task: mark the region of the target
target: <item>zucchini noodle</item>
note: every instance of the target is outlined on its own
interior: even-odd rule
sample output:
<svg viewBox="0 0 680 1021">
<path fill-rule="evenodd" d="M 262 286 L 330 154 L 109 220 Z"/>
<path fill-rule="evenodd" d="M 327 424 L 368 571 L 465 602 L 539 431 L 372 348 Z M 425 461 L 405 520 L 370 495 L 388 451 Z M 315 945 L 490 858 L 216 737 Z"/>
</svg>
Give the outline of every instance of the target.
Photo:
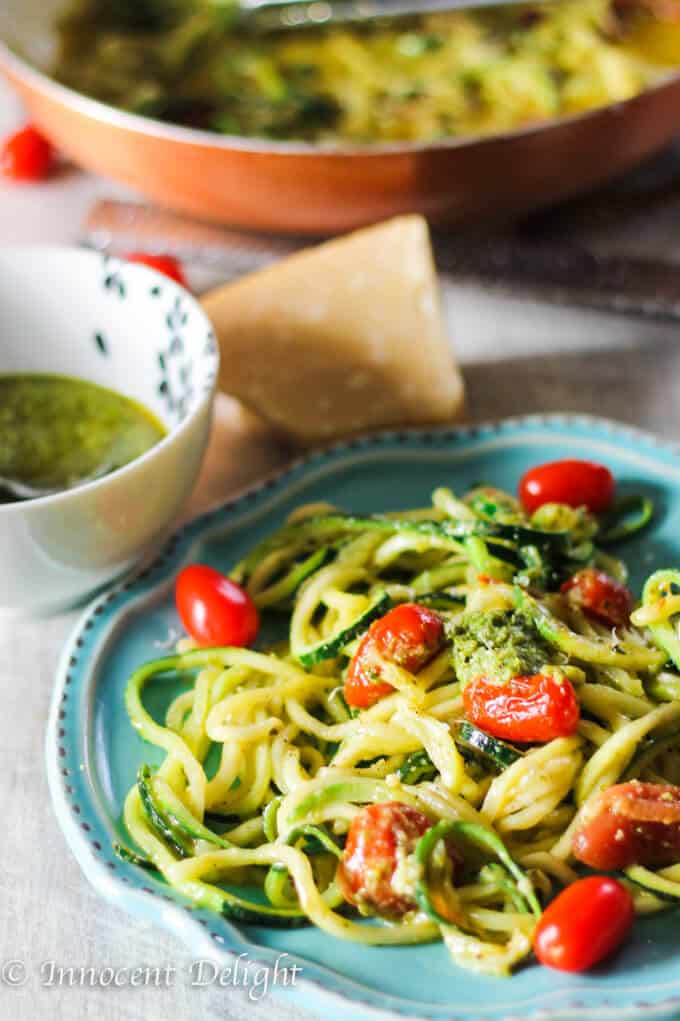
<svg viewBox="0 0 680 1021">
<path fill-rule="evenodd" d="M 253 31 L 239 20 L 237 5 L 213 0 L 167 0 L 163 3 L 138 0 L 72 0 L 59 24 L 59 47 L 54 71 L 58 81 L 87 95 L 137 114 L 194 125 L 217 132 L 278 139 L 377 141 L 430 141 L 453 136 L 488 135 L 630 99 L 680 63 L 677 25 L 660 10 L 657 19 L 642 2 L 617 3 L 613 0 L 562 0 L 557 4 L 532 3 L 488 9 L 442 12 L 356 24 L 323 25 L 283 32 Z M 612 525 L 607 529 L 615 537 L 625 525 Z"/>
<path fill-rule="evenodd" d="M 145 857 L 123 848 L 129 862 L 149 866 L 189 901 L 246 923 L 280 925 L 313 924 L 335 937 L 370 945 L 410 944 L 442 939 L 455 964 L 486 974 L 506 974 L 530 953 L 532 934 L 543 903 L 581 874 L 571 854 L 572 835 L 594 800 L 606 787 L 628 779 L 673 783 L 680 775 L 680 677 L 675 659 L 680 611 L 680 578 L 674 570 L 653 574 L 630 624 L 612 629 L 596 621 L 561 593 L 561 583 L 583 569 L 606 566 L 611 576 L 626 577 L 625 565 L 597 549 L 599 522 L 594 516 L 554 504 L 528 516 L 510 495 L 486 486 L 458 497 L 445 487 L 435 490 L 432 506 L 383 515 L 349 516 L 323 503 L 301 509 L 230 571 L 282 636 L 270 649 L 202 648 L 183 637 L 176 653 L 141 666 L 129 680 L 125 701 L 131 722 L 143 739 L 166 753 L 157 771 L 144 765 L 125 803 L 124 820 L 130 839 Z M 571 683 L 581 718 L 571 735 L 517 746 L 492 738 L 466 720 L 464 692 L 471 679 L 493 669 L 511 676 L 539 674 Z M 393 876 L 409 906 L 399 917 L 383 917 L 348 900 L 340 875 L 347 832 L 366 806 L 396 802 L 424 814 L 433 825 L 400 862 Z M 443 642 L 415 671 L 364 640 L 375 621 L 401 602 L 433 607 L 443 624 Z M 385 690 L 368 708 L 353 708 L 344 697 L 349 663 L 363 655 Z M 145 687 L 182 683 L 161 722 L 145 707 Z M 664 900 L 639 887 L 634 898 L 640 914 L 662 909 Z M 680 864 L 659 874 L 661 888 L 675 891 Z M 452 840 L 465 866 L 447 864 L 443 848 Z"/>
</svg>

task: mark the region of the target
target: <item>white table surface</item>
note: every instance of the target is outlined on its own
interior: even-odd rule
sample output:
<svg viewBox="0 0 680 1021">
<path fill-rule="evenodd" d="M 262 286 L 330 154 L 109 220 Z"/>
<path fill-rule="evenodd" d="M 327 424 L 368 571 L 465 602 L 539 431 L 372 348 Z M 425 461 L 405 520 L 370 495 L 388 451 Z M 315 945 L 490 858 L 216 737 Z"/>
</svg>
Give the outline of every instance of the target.
<svg viewBox="0 0 680 1021">
<path fill-rule="evenodd" d="M 0 1019 L 33 1021 L 37 1018 L 109 1021 L 200 1021 L 217 1018 L 282 1021 L 311 1016 L 269 999 L 254 1004 L 241 989 L 192 989 L 187 978 L 192 955 L 166 934 L 103 903 L 80 873 L 53 818 L 43 769 L 43 735 L 57 657 L 76 615 L 66 614 L 46 620 L 0 618 L 0 689 L 4 695 L 0 715 L 0 802 L 3 826 L 0 842 L 0 964 L 20 960 L 26 968 L 26 982 L 18 987 L 0 983 Z M 606 415 L 677 439 L 680 425 L 680 328 L 489 295 L 474 286 L 446 286 L 445 297 L 451 331 L 467 380 L 471 420 L 528 412 L 568 410 Z M 115 185 L 75 171 L 66 171 L 53 181 L 35 187 L 0 182 L 0 243 L 59 243 L 76 241 L 84 213 L 97 196 L 123 194 Z M 40 965 L 52 961 L 64 966 L 104 968 L 172 964 L 179 976 L 170 988 L 46 988 L 41 980 Z M 22 113 L 6 88 L 0 82 L 0 136 L 19 122 Z M 252 473 L 268 460 L 265 455 L 245 467 Z M 209 500 L 220 492 L 213 483 Z"/>
</svg>

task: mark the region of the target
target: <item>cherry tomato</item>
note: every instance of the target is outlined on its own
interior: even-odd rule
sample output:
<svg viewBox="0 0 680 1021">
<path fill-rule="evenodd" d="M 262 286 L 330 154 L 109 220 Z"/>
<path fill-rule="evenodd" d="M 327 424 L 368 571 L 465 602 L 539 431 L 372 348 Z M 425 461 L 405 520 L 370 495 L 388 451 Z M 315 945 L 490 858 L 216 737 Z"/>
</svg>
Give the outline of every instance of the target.
<svg viewBox="0 0 680 1021">
<path fill-rule="evenodd" d="M 374 642 L 370 630 L 362 638 L 350 663 L 345 677 L 344 694 L 347 704 L 355 708 L 363 709 L 368 708 L 393 691 L 392 685 L 380 680 L 380 669 L 377 659 Z"/>
<path fill-rule="evenodd" d="M 338 873 L 338 880 L 345 898 L 351 903 L 368 913 L 375 912 L 388 916 L 399 916 L 417 906 L 413 897 L 393 885 L 395 871 L 406 856 L 412 853 L 418 840 L 433 824 L 422 812 L 408 805 L 397 802 L 386 802 L 366 806 L 352 820 Z"/>
<path fill-rule="evenodd" d="M 176 580 L 175 595 L 178 613 L 188 634 L 202 646 L 246 646 L 252 643 L 257 635 L 259 627 L 258 612 L 250 596 L 240 586 L 209 566 L 194 564 L 183 569 Z"/>
<path fill-rule="evenodd" d="M 440 615 L 432 610 L 414 603 L 406 603 L 397 606 L 373 624 L 370 629 L 380 654 L 410 672 L 415 673 L 423 667 L 441 647 L 444 641 L 443 621 Z"/>
<path fill-rule="evenodd" d="M 634 864 L 646 866 L 661 866 L 680 861 L 680 787 L 633 781 L 610 787 L 601 793 L 588 808 L 581 825 L 574 835 L 572 849 L 576 858 L 594 868 L 605 870 L 619 870 Z"/>
<path fill-rule="evenodd" d="M 567 459 L 536 466 L 525 473 L 519 484 L 519 497 L 526 511 L 532 513 L 545 503 L 559 503 L 566 504 L 574 508 L 584 506 L 593 513 L 600 513 L 606 510 L 611 503 L 614 491 L 614 479 L 608 468 L 597 463 L 572 459 Z"/>
<path fill-rule="evenodd" d="M 544 965 L 567 972 L 581 972 L 593 966 L 616 950 L 628 934 L 634 919 L 634 908 L 631 894 L 619 881 L 608 877 L 592 876 L 577 881 L 564 889 L 545 910 L 534 931 L 533 948 L 538 960 Z"/>
<path fill-rule="evenodd" d="M 349 665 L 345 682 L 345 698 L 348 704 L 357 708 L 367 708 L 392 691 L 392 686 L 380 679 L 381 672 L 379 657 L 389 660 L 412 673 L 418 672 L 436 653 L 443 645 L 445 638 L 442 618 L 436 612 L 416 604 L 401 604 L 373 623 L 361 641 Z"/>
<path fill-rule="evenodd" d="M 569 736 L 575 732 L 579 721 L 579 706 L 573 687 L 567 679 L 558 679 L 545 673 L 528 676 L 517 676 L 502 684 L 492 682 L 482 677 L 471 681 L 464 690 L 463 699 L 466 715 L 471 722 L 492 736 L 519 742 L 547 742 L 556 738 Z"/>
<path fill-rule="evenodd" d="M 187 281 L 181 265 L 174 257 L 166 255 L 157 255 L 140 252 L 133 252 L 123 256 L 127 261 L 145 265 L 151 268 L 173 280 L 182 286 L 187 287 Z"/>
<path fill-rule="evenodd" d="M 3 175 L 16 180 L 31 181 L 42 180 L 48 176 L 54 163 L 54 153 L 51 145 L 33 125 L 28 125 L 5 139 L 0 150 L 0 169 Z"/>
<path fill-rule="evenodd" d="M 628 624 L 634 601 L 630 590 L 624 585 L 616 581 L 605 573 L 594 568 L 585 568 L 574 575 L 561 586 L 561 590 L 572 604 L 606 624 L 616 627 Z"/>
</svg>

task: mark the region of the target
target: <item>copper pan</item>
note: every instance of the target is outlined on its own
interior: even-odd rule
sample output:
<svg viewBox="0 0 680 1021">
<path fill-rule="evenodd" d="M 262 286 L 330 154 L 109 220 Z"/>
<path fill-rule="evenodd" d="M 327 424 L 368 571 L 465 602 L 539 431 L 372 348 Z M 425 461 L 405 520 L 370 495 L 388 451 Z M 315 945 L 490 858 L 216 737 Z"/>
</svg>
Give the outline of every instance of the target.
<svg viewBox="0 0 680 1021">
<path fill-rule="evenodd" d="M 119 111 L 61 86 L 38 68 L 49 66 L 54 50 L 54 22 L 64 0 L 4 0 L 0 17 L 0 68 L 23 98 L 30 117 L 60 149 L 81 166 L 128 184 L 159 204 L 206 219 L 241 227 L 270 231 L 317 234 L 343 231 L 406 211 L 422 212 L 436 225 L 508 220 L 587 190 L 619 174 L 666 145 L 680 130 L 680 75 L 675 75 L 630 101 L 493 137 L 459 139 L 431 144 L 322 145 L 263 141 L 228 136 L 167 124 Z"/>
</svg>

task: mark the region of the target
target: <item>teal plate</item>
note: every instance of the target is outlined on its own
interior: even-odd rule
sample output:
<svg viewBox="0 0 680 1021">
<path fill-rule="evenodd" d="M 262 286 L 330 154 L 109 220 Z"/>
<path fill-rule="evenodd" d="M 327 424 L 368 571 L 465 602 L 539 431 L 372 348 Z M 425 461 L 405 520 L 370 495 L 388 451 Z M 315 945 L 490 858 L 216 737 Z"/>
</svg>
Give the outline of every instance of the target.
<svg viewBox="0 0 680 1021">
<path fill-rule="evenodd" d="M 619 491 L 647 492 L 656 502 L 658 516 L 652 530 L 623 549 L 636 591 L 653 568 L 680 564 L 680 452 L 646 435 L 602 420 L 580 417 L 519 418 L 479 428 L 389 433 L 344 444 L 310 456 L 177 533 L 154 562 L 100 597 L 87 609 L 66 648 L 60 664 L 47 737 L 47 767 L 54 808 L 67 839 L 86 875 L 103 896 L 131 913 L 164 926 L 187 943 L 197 958 L 209 957 L 227 966 L 241 953 L 251 962 L 271 964 L 285 951 L 302 969 L 294 986 L 278 986 L 274 992 L 329 1019 L 375 1017 L 380 1012 L 451 1021 L 497 1021 L 680 1017 L 680 917 L 673 912 L 637 921 L 632 939 L 614 960 L 586 975 L 567 975 L 529 964 L 507 980 L 483 977 L 455 968 L 441 944 L 405 948 L 366 948 L 334 939 L 315 929 L 280 930 L 238 925 L 187 904 L 154 875 L 114 858 L 111 842 L 126 837 L 120 820 L 123 801 L 141 761 L 158 762 L 157 750 L 143 743 L 128 722 L 122 701 L 126 679 L 137 665 L 160 654 L 159 645 L 179 626 L 173 602 L 173 581 L 181 565 L 200 560 L 225 571 L 301 502 L 325 500 L 360 513 L 426 504 L 434 487 L 445 484 L 459 492 L 481 479 L 513 491 L 522 472 L 531 465 L 572 455 L 608 463 L 618 479 Z M 161 711 L 160 699 L 150 708 Z"/>
</svg>

